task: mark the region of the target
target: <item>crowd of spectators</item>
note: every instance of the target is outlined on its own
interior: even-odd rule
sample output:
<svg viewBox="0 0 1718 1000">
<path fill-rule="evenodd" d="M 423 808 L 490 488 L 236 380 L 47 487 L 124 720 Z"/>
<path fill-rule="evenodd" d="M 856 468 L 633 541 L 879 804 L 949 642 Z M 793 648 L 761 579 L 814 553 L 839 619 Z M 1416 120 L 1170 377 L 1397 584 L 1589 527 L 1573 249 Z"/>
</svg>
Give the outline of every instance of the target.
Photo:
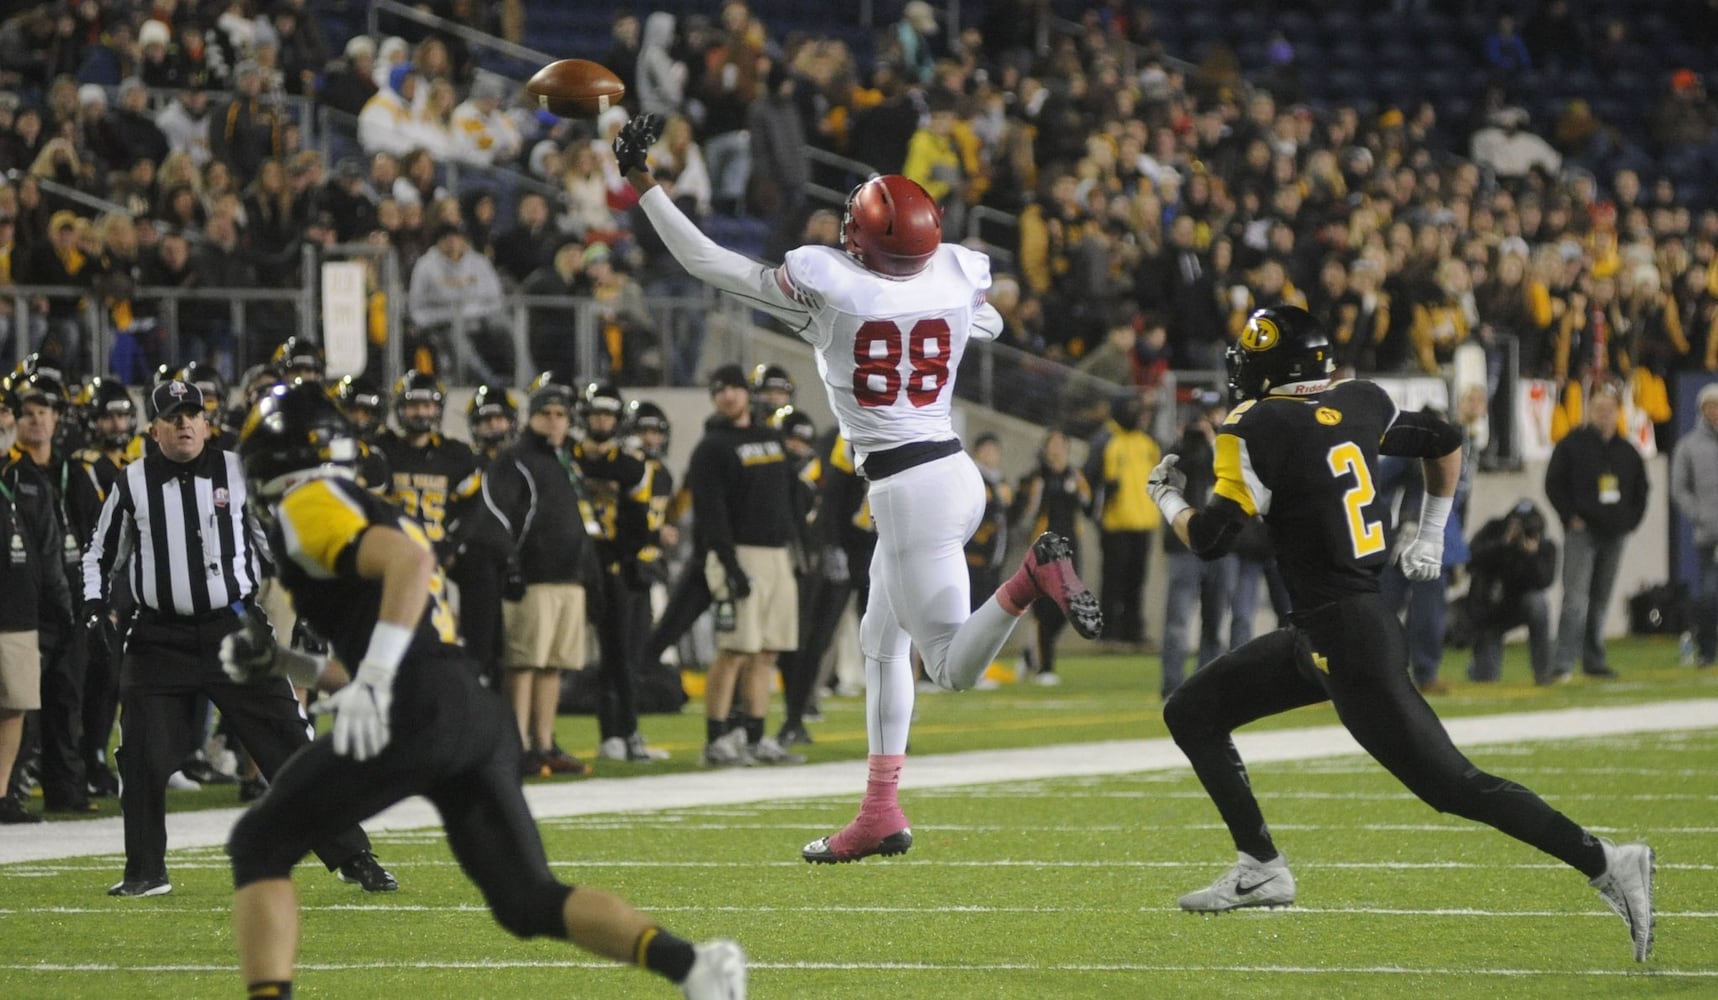
<svg viewBox="0 0 1718 1000">
<path fill-rule="evenodd" d="M 995 0 L 980 21 L 949 33 L 930 4 L 913 4 L 876 32 L 875 57 L 861 61 L 842 38 L 775 32 L 742 1 L 707 16 L 617 14 L 607 63 L 629 83 L 628 105 L 592 122 L 549 118 L 514 85 L 479 68 L 471 47 L 451 32 L 331 41 L 301 0 L 124 7 L 105 2 L 28 8 L 0 25 L 0 282 L 89 286 L 95 296 L 34 303 L 30 345 L 79 373 L 89 366 L 88 302 L 98 301 L 116 335 L 134 334 L 132 375 L 147 370 L 160 305 L 132 297 L 136 286 L 302 288 L 304 248 L 358 241 L 398 251 L 408 283 L 409 358 L 452 372 L 456 356 L 475 374 L 542 369 L 553 358 L 502 359 L 492 344 L 450 345 L 437 303 L 459 293 L 413 273 L 457 230 L 500 288 L 599 297 L 608 376 L 691 381 L 687 324 L 649 316 L 642 285 L 678 288 L 675 270 L 637 229 L 608 141 L 630 111 L 646 107 L 671 119 L 652 161 L 673 194 L 702 219 L 744 214 L 769 220 L 768 256 L 807 238 L 807 180 L 842 185 L 852 178 L 805 156 L 808 145 L 915 178 L 943 203 L 948 239 L 983 238 L 994 248 L 1009 349 L 1073 366 L 1129 323 L 1141 334 L 1131 380 L 1149 385 L 1165 368 L 1213 371 L 1246 313 L 1268 303 L 1304 304 L 1333 330 L 1341 362 L 1361 373 L 1446 373 L 1460 344 L 1484 346 L 1496 381 L 1504 342 L 1519 344 L 1520 374 L 1580 386 L 1607 375 L 1650 395 L 1677 369 L 1718 370 L 1718 209 L 1685 196 L 1660 164 L 1711 155 L 1718 118 L 1693 70 L 1663 67 L 1663 96 L 1643 146 L 1572 99 L 1558 121 L 1530 121 L 1499 64 L 1484 98 L 1461 120 L 1446 120 L 1437 103 L 1293 102 L 1305 79 L 1242 63 L 1221 41 L 1166 54 L 1145 6 L 1094 4 L 1077 32 L 1050 31 L 1045 3 Z M 226 370 L 296 330 L 290 306 L 248 308 L 242 332 L 223 308 L 180 310 L 181 342 Z M 339 111 L 362 155 L 326 163 L 281 95 Z M 1487 59 L 1558 61 L 1535 7 L 1520 33 L 1501 23 L 1486 43 Z M 529 350 L 571 362 L 570 349 L 545 324 L 568 316 L 548 307 L 534 311 Z M 629 337 L 661 327 L 678 340 L 627 371 Z M 449 185 L 451 163 L 476 172 L 503 167 L 519 185 Z M 462 2 L 436 12 L 488 31 L 499 16 Z M 1676 13 L 1690 38 L 1715 32 L 1704 5 Z M 506 318 L 488 305 L 473 331 L 481 340 Z M 69 189 L 112 204 L 103 214 L 64 196 Z M 1018 228 L 976 224 L 1007 215 Z"/>
</svg>

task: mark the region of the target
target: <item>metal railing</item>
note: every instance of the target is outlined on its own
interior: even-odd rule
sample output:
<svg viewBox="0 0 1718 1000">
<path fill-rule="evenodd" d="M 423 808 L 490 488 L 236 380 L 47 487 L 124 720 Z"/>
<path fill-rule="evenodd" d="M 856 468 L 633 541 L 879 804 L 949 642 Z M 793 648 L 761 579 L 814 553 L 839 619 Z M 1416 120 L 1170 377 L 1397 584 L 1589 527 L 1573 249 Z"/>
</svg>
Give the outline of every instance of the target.
<svg viewBox="0 0 1718 1000">
<path fill-rule="evenodd" d="M 366 32 L 375 39 L 382 35 L 382 21 L 385 16 L 455 36 L 474 48 L 492 53 L 509 66 L 508 72 L 497 71 L 492 63 L 483 68 L 516 84 L 528 78 L 535 70 L 561 57 L 489 34 L 452 20 L 391 0 L 375 0 L 369 5 L 366 17 Z"/>
</svg>

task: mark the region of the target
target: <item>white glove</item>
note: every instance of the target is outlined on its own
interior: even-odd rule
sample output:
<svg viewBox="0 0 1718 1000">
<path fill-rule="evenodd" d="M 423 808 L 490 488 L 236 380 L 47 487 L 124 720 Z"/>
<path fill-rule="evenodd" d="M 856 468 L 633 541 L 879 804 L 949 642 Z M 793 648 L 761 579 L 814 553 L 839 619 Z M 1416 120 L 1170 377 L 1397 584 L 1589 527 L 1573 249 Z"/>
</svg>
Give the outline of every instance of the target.
<svg viewBox="0 0 1718 1000">
<path fill-rule="evenodd" d="M 332 729 L 333 749 L 337 754 L 364 761 L 376 756 L 386 747 L 390 739 L 390 715 L 395 668 L 367 658 L 360 666 L 352 682 L 312 707 L 313 714 L 336 713 Z"/>
<path fill-rule="evenodd" d="M 241 628 L 223 638 L 219 652 L 223 670 L 235 683 L 246 684 L 256 683 L 272 678 L 285 677 L 296 687 L 308 687 L 313 685 L 326 665 L 328 659 L 286 649 L 277 644 L 272 627 L 262 610 L 252 607 L 244 613 Z"/>
<path fill-rule="evenodd" d="M 1172 453 L 1165 456 L 1149 475 L 1147 483 L 1147 492 L 1162 513 L 1166 521 L 1172 522 L 1179 513 L 1190 506 L 1182 496 L 1187 480 L 1186 474 L 1177 467 L 1179 456 Z"/>
<path fill-rule="evenodd" d="M 1443 540 L 1441 532 L 1430 538 L 1425 538 L 1421 532 L 1401 550 L 1399 562 L 1404 576 L 1411 581 L 1424 582 L 1438 579 L 1442 573 Z"/>
</svg>

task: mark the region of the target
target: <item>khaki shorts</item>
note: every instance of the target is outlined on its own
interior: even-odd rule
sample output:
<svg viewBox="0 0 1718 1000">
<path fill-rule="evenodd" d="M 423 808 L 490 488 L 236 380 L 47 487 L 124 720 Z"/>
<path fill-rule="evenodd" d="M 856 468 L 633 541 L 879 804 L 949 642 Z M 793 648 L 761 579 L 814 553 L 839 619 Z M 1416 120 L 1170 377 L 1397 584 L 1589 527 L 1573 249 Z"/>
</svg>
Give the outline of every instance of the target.
<svg viewBox="0 0 1718 1000">
<path fill-rule="evenodd" d="M 510 669 L 554 668 L 563 669 L 581 669 L 586 655 L 586 595 L 583 585 L 568 583 L 528 584 L 523 600 L 516 602 L 503 602 L 505 645 L 504 666 Z"/>
<path fill-rule="evenodd" d="M 791 553 L 786 547 L 763 547 L 736 545 L 736 555 L 752 586 L 749 596 L 736 604 L 736 628 L 731 632 L 716 631 L 715 644 L 718 650 L 737 653 L 782 652 L 798 649 L 798 592 Z M 726 591 L 726 574 L 717 556 L 713 552 L 707 556 L 705 571 L 707 582 L 713 595 L 724 595 Z"/>
<path fill-rule="evenodd" d="M 40 709 L 41 670 L 38 632 L 30 631 L 0 632 L 0 710 L 23 711 Z"/>
</svg>

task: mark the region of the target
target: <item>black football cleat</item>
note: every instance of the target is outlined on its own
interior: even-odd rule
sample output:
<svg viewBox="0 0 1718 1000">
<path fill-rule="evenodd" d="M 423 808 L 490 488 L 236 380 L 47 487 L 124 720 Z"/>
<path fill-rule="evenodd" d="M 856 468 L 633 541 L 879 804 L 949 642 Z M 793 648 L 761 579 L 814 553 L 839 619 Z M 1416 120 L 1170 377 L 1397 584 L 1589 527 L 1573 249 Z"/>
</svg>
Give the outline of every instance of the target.
<svg viewBox="0 0 1718 1000">
<path fill-rule="evenodd" d="M 372 852 L 364 851 L 340 866 L 337 872 L 339 879 L 344 882 L 359 884 L 366 893 L 392 892 L 399 890 L 399 884 L 389 872 L 381 865 Z"/>
<path fill-rule="evenodd" d="M 1073 546 L 1068 539 L 1053 532 L 1045 532 L 1034 541 L 1026 558 L 1026 570 L 1042 596 L 1054 601 L 1079 635 L 1087 639 L 1097 639 L 1102 632 L 1103 619 L 1098 599 L 1091 594 L 1079 577 L 1072 564 Z"/>
<path fill-rule="evenodd" d="M 905 854 L 911 847 L 913 839 L 910 827 L 886 836 L 874 845 L 850 854 L 837 853 L 832 846 L 833 837 L 823 837 L 808 843 L 802 850 L 802 856 L 807 863 L 820 864 L 848 863 L 872 856 L 890 857 Z"/>
</svg>

